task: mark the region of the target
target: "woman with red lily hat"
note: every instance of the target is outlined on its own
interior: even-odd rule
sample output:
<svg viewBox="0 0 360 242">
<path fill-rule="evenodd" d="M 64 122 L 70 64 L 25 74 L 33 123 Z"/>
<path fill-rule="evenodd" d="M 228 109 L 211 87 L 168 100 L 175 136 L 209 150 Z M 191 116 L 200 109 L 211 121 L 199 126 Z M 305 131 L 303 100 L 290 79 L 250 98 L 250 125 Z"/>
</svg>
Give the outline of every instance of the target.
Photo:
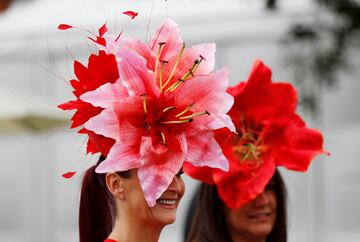
<svg viewBox="0 0 360 242">
<path fill-rule="evenodd" d="M 219 196 L 216 186 L 203 183 L 197 191 L 192 199 L 190 208 L 187 213 L 186 222 L 185 241 L 190 242 L 211 242 L 215 241 L 220 242 L 255 242 L 259 241 L 274 242 L 287 242 L 286 193 L 285 185 L 279 171 L 277 169 L 274 175 L 263 191 L 254 199 L 237 209 L 230 209 Z"/>
<path fill-rule="evenodd" d="M 99 30 L 99 35 L 91 38 L 99 48 L 99 52 L 90 56 L 88 66 L 75 62 L 74 67 L 77 80 L 70 81 L 77 99 L 58 106 L 65 110 L 76 110 L 72 120 L 72 128 L 83 126 L 79 133 L 88 135 L 87 153 L 101 153 L 99 162 L 87 170 L 83 180 L 80 202 L 79 224 L 80 230 L 80 242 L 101 242 L 105 240 L 121 242 L 157 242 L 162 228 L 166 225 L 174 222 L 176 209 L 184 191 L 184 185 L 181 179 L 182 167 L 185 160 L 198 167 L 205 166 L 228 171 L 228 162 L 216 140 L 214 130 L 221 128 L 235 131 L 235 127 L 227 113 L 233 103 L 233 97 L 226 92 L 228 85 L 228 70 L 224 68 L 213 72 L 215 57 L 215 44 L 202 44 L 187 48 L 180 36 L 178 27 L 172 20 L 166 19 L 147 44 L 137 39 L 125 39 L 109 35 L 105 24 Z M 73 25 L 59 25 L 60 30 L 72 29 Z M 72 177 L 77 172 L 69 172 L 63 175 L 66 179 Z"/>
<path fill-rule="evenodd" d="M 276 166 L 283 166 L 294 171 L 306 171 L 310 163 L 317 155 L 326 153 L 323 149 L 323 140 L 322 135 L 319 131 L 308 128 L 300 116 L 296 114 L 297 100 L 297 93 L 293 86 L 287 83 L 273 83 L 271 79 L 271 70 L 260 61 L 256 61 L 248 80 L 228 89 L 228 93 L 234 97 L 235 102 L 229 113 L 236 127 L 236 132 L 222 129 L 216 131 L 216 138 L 229 162 L 230 167 L 228 172 L 206 167 L 196 167 L 190 164 L 184 166 L 186 172 L 191 176 L 204 182 L 198 195 L 198 204 L 193 220 L 190 234 L 187 241 L 192 242 L 219 242 L 223 241 L 244 242 L 282 242 L 286 240 L 285 187 Z"/>
</svg>

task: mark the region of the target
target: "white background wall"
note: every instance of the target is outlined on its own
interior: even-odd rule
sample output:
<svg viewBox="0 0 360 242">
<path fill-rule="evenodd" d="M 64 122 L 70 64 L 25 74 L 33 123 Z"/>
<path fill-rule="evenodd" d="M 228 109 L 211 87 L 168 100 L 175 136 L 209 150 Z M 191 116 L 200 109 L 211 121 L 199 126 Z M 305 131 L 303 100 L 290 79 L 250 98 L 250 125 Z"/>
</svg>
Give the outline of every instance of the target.
<svg viewBox="0 0 360 242">
<path fill-rule="evenodd" d="M 139 11 L 140 16 L 128 30 L 128 34 L 144 39 L 152 1 L 106 0 L 34 0 L 30 1 L 20 1 L 0 16 L 0 87 L 25 105 L 33 105 L 29 94 L 46 103 L 48 107 L 40 107 L 51 113 L 56 111 L 56 105 L 71 98 L 71 89 L 63 82 L 72 78 L 72 63 L 75 58 L 84 62 L 91 48 L 86 42 L 83 34 L 78 31 L 58 32 L 55 27 L 61 22 L 82 26 L 95 31 L 108 17 L 129 9 Z M 91 158 L 85 155 L 85 140 L 65 126 L 46 133 L 0 134 L 0 241 L 25 242 L 48 242 L 77 241 L 77 212 L 80 176 L 69 181 L 61 179 L 61 174 L 65 171 L 91 164 Z M 341 74 L 341 83 L 337 89 L 320 93 L 322 104 L 320 119 L 309 123 L 325 132 L 325 148 L 331 151 L 333 156 L 320 158 L 315 161 L 307 174 L 299 174 L 283 171 L 289 191 L 289 242 L 360 242 L 360 156 L 358 151 L 360 146 L 360 96 L 359 67 L 354 72 Z M 275 80 L 291 80 L 290 70 L 286 69 L 283 57 L 284 50 L 279 41 L 291 23 L 316 13 L 310 1 L 282 0 L 280 12 L 274 13 L 264 12 L 262 1 L 239 1 L 196 0 L 169 1 L 155 0 L 151 29 L 159 23 L 162 17 L 169 16 L 180 24 L 185 42 L 191 44 L 216 41 L 217 45 L 217 67 L 228 65 L 231 69 L 231 80 L 233 84 L 246 78 L 254 59 L 261 58 L 273 69 Z M 182 226 L 187 205 L 195 186 L 195 182 L 186 177 L 187 192 L 179 210 L 177 222 L 164 230 L 160 241 L 181 241 Z M 120 30 L 127 18 L 121 16 L 112 18 L 112 29 Z M 0 105 L 12 105 L 12 103 L 0 103 Z"/>
</svg>

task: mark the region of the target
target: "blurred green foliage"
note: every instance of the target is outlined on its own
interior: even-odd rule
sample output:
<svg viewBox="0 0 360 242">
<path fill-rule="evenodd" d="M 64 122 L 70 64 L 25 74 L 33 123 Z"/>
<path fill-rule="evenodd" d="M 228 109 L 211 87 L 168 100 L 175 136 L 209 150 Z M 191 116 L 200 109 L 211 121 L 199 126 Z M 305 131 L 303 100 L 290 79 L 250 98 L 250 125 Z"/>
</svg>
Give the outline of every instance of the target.
<svg viewBox="0 0 360 242">
<path fill-rule="evenodd" d="M 354 47 L 359 47 L 360 43 L 360 1 L 352 0 L 314 0 L 315 4 L 314 13 L 312 18 L 302 22 L 298 22 L 292 25 L 283 40 L 287 46 L 285 56 L 286 65 L 291 68 L 294 78 L 295 83 L 299 90 L 301 107 L 315 116 L 320 110 L 320 96 L 323 89 L 336 87 L 340 80 L 339 76 L 339 72 L 343 70 L 349 72 L 354 69 L 352 61 Z M 267 0 L 266 5 L 269 9 L 273 10 L 280 7 L 278 1 L 274 0 Z"/>
</svg>

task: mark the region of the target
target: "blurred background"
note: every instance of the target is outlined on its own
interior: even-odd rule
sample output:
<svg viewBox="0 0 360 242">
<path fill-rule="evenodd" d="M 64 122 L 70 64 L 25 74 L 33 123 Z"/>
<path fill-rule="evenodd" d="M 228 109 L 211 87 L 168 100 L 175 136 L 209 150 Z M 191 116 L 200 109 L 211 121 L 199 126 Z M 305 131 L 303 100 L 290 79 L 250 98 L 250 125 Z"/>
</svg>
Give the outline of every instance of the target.
<svg viewBox="0 0 360 242">
<path fill-rule="evenodd" d="M 59 111 L 55 106 L 71 99 L 71 88 L 66 82 L 74 77 L 72 64 L 75 59 L 86 65 L 89 53 L 95 49 L 93 44 L 86 40 L 86 34 L 77 29 L 64 32 L 57 31 L 57 24 L 65 23 L 83 27 L 94 32 L 107 20 L 112 32 L 117 33 L 127 25 L 125 35 L 132 36 L 145 40 L 164 17 L 171 17 L 180 25 L 184 39 L 188 45 L 204 42 L 217 42 L 217 67 L 229 66 L 231 70 L 231 84 L 245 80 L 255 59 L 261 59 L 273 69 L 273 80 L 289 81 L 296 85 L 300 93 L 299 109 L 311 127 L 315 127 L 323 131 L 325 138 L 325 148 L 331 152 L 331 157 L 320 157 L 314 161 L 307 174 L 298 174 L 281 169 L 288 188 L 289 242 L 360 242 L 360 106 L 360 0 L 225 0 L 154 0 L 77 0 L 0 0 L 0 215 L 0 241 L 25 242 L 62 242 L 77 241 L 77 216 L 81 175 L 65 181 L 60 175 L 70 170 L 83 170 L 94 162 L 94 158 L 85 154 L 86 139 L 69 129 L 69 114 Z M 184 215 L 197 183 L 184 175 L 187 191 L 179 209 L 177 222 L 164 230 L 160 241 L 182 241 Z M 119 13 L 127 10 L 139 11 L 139 16 L 127 26 L 128 18 Z"/>
</svg>

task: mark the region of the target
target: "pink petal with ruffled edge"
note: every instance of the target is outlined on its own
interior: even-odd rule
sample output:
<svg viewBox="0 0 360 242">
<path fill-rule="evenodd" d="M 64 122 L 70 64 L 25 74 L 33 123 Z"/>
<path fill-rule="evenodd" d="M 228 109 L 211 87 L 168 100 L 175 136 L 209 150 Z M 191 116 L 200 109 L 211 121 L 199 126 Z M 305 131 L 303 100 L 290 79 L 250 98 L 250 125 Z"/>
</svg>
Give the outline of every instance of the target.
<svg viewBox="0 0 360 242">
<path fill-rule="evenodd" d="M 103 136 L 115 139 L 115 140 L 119 140 L 119 122 L 116 113 L 112 107 L 108 107 L 110 108 L 105 109 L 98 115 L 90 119 L 84 125 L 85 128 Z"/>
<path fill-rule="evenodd" d="M 205 124 L 211 124 L 211 127 L 221 128 L 226 127 L 235 132 L 235 127 L 231 120 L 226 113 L 228 112 L 233 102 L 233 98 L 225 92 L 228 84 L 228 78 L 229 72 L 227 68 L 223 68 L 206 76 L 198 76 L 180 85 L 174 92 L 175 100 L 175 105 L 184 106 L 188 105 L 189 101 L 194 103 L 191 110 L 194 112 L 201 112 L 206 110 L 211 114 L 196 118 L 197 123 L 201 120 Z"/>
<path fill-rule="evenodd" d="M 231 131 L 235 132 L 236 129 L 230 116 L 226 114 L 222 113 L 220 113 L 220 114 L 212 116 L 211 121 L 210 119 L 208 124 L 207 122 L 207 127 L 214 130 L 214 129 L 218 129 L 224 127 L 228 127 Z M 230 110 L 234 102 L 234 100 L 233 96 L 229 95 L 230 94 L 225 93 L 223 101 L 223 110 Z"/>
<path fill-rule="evenodd" d="M 199 132 L 195 135 L 191 137 L 187 137 L 188 151 L 186 159 L 189 162 L 193 165 L 198 167 L 200 166 L 204 166 L 221 169 L 228 172 L 229 165 L 228 161 L 225 157 L 219 145 L 215 140 L 213 132 L 210 130 L 204 130 Z"/>
<path fill-rule="evenodd" d="M 183 83 L 174 91 L 175 101 L 175 105 L 187 105 L 190 99 L 194 103 L 191 110 L 196 111 L 201 111 L 206 110 L 212 113 L 216 113 L 224 108 L 222 105 L 226 92 L 228 82 L 228 78 L 229 72 L 227 68 L 223 68 L 205 76 L 197 76 L 190 80 Z M 224 110 L 223 112 L 227 112 L 229 110 Z M 228 109 L 228 106 L 224 107 Z"/>
<path fill-rule="evenodd" d="M 160 91 L 153 79 L 154 79 L 154 72 L 147 67 L 152 64 L 147 62 L 152 58 L 150 50 L 139 41 L 135 40 L 120 40 L 116 41 L 114 36 L 107 36 L 105 37 L 107 45 L 106 48 L 106 52 L 110 53 L 115 55 L 118 65 L 119 72 L 121 79 L 123 85 L 127 88 L 129 95 L 141 95 L 146 93 L 151 95 L 158 96 L 160 93 Z M 129 49 L 133 47 L 135 49 Z M 101 47 L 98 48 L 102 49 Z"/>
<path fill-rule="evenodd" d="M 139 155 L 138 146 L 128 146 L 127 144 L 118 142 L 114 144 L 114 145 L 111 149 L 106 159 L 102 162 L 100 164 L 96 169 L 97 174 L 98 173 L 102 173 L 113 172 L 124 171 L 132 169 L 139 167 Z"/>
<path fill-rule="evenodd" d="M 179 68 L 181 68 L 183 64 L 184 63 L 188 61 L 192 62 L 196 59 L 200 59 L 200 54 L 204 59 L 196 70 L 194 74 L 197 75 L 207 75 L 211 72 L 213 71 L 215 64 L 215 59 L 216 45 L 213 43 L 208 43 L 206 44 L 201 44 L 197 45 L 185 50 L 179 64 Z"/>
<path fill-rule="evenodd" d="M 142 136 L 146 133 L 146 129 L 144 127 L 145 116 L 143 108 L 143 98 L 138 96 L 131 96 L 121 101 L 121 105 L 117 105 L 114 109 L 116 114 L 118 118 L 119 134 L 119 140 L 124 143 L 131 145 L 136 145 L 140 146 Z"/>
<path fill-rule="evenodd" d="M 126 39 L 128 40 L 124 40 L 124 44 L 129 48 L 134 50 L 140 55 L 145 58 L 147 62 L 147 66 L 149 70 L 154 70 L 155 68 L 155 62 L 156 58 L 155 54 L 151 51 L 147 45 L 138 39 Z"/>
<path fill-rule="evenodd" d="M 180 51 L 183 45 L 183 41 L 179 33 L 179 29 L 178 26 L 173 20 L 169 19 L 165 19 L 161 25 L 152 37 L 149 48 L 151 49 L 153 53 L 158 53 L 159 45 L 159 43 L 163 42 L 167 43 L 161 48 L 163 48 L 160 56 L 160 60 L 164 60 L 167 61 L 172 57 L 179 54 Z"/>
<path fill-rule="evenodd" d="M 181 134 L 174 138 L 178 140 L 180 146 L 180 150 L 178 151 L 169 150 L 165 153 L 160 154 L 156 155 L 152 146 L 152 142 L 150 137 L 143 137 L 140 153 L 141 153 L 141 166 L 138 170 L 138 175 L 140 182 L 142 188 L 144 193 L 145 198 L 149 206 L 152 207 L 156 204 L 156 199 L 160 197 L 162 193 L 166 190 L 172 181 L 175 175 L 178 173 L 182 166 L 185 159 L 185 155 L 187 151 L 187 147 L 185 135 Z"/>
<path fill-rule="evenodd" d="M 91 103 L 93 106 L 105 108 L 111 106 L 114 101 L 117 101 L 127 97 L 128 93 L 126 89 L 122 83 L 118 79 L 114 84 L 108 83 L 104 85 L 93 91 L 88 92 L 80 96 L 80 99 L 84 101 L 85 102 Z"/>
<path fill-rule="evenodd" d="M 124 121 L 120 121 L 119 126 L 119 136 L 120 141 L 129 145 L 135 145 L 140 146 L 141 138 L 145 133 L 146 132 L 144 128 L 139 127 L 135 127 L 125 120 Z"/>
<path fill-rule="evenodd" d="M 133 50 L 126 48 L 119 48 L 118 52 L 115 54 L 120 57 L 117 58 L 118 66 L 119 71 L 123 85 L 127 88 L 129 95 L 139 95 L 146 94 L 156 96 L 160 96 L 160 90 L 156 85 L 154 81 L 154 73 L 146 68 L 146 60 L 141 56 Z"/>
</svg>

